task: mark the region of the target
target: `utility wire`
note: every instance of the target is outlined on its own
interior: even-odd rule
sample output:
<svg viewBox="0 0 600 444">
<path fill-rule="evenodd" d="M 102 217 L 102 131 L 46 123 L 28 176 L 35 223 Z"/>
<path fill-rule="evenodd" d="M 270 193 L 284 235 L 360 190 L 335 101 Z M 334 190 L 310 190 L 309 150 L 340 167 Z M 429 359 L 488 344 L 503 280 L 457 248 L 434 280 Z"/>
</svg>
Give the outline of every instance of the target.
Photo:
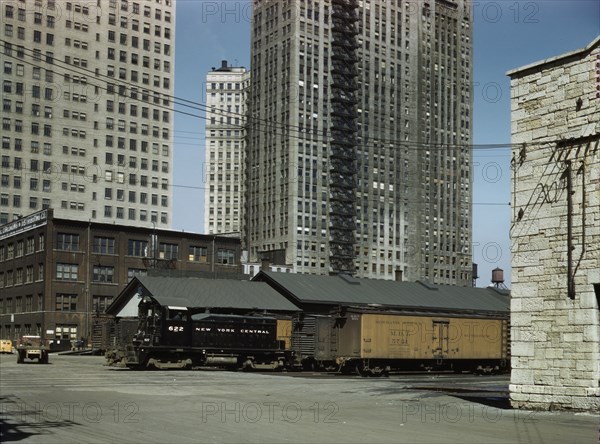
<svg viewBox="0 0 600 444">
<path fill-rule="evenodd" d="M 93 76 L 97 81 L 118 86 L 128 86 L 137 90 L 138 95 L 145 91 L 154 96 L 158 94 L 173 100 L 174 105 L 181 106 L 204 112 L 215 113 L 226 117 L 239 116 L 246 118 L 244 114 L 218 109 L 214 109 L 205 104 L 181 98 L 150 88 L 146 88 L 145 85 L 134 84 L 102 74 L 97 74 L 91 70 L 55 59 L 53 59 L 53 63 L 49 65 L 56 68 L 59 63 L 68 67 L 58 66 L 59 69 L 66 70 L 70 73 L 75 72 L 79 74 L 85 73 Z M 522 144 L 505 143 L 495 144 L 455 144 L 436 142 L 424 142 L 389 140 L 378 138 L 374 138 L 361 146 L 381 149 L 396 148 L 412 149 L 422 151 L 424 147 L 429 148 L 470 148 L 474 150 L 483 149 L 504 149 L 521 146 Z M 227 124 L 227 129 L 247 130 L 250 125 L 254 124 L 267 129 L 259 131 L 266 134 L 285 137 L 310 142 L 309 137 L 301 137 L 290 134 L 273 132 L 273 127 L 280 127 L 289 131 L 316 136 L 310 130 L 301 130 L 299 126 L 291 125 L 265 119 L 255 119 L 250 116 L 248 126 Z M 184 115 L 205 120 L 211 120 L 205 116 L 190 113 L 156 103 L 146 102 L 136 98 L 134 100 Z M 12 55 L 4 55 L 36 67 L 43 68 L 54 72 L 54 69 L 49 69 L 47 65 L 35 64 Z M 92 83 L 87 83 L 108 92 L 110 88 Z M 114 91 L 110 93 L 131 100 L 130 96 L 123 96 Z M 20 46 L 28 52 L 35 52 L 30 48 Z M 37 58 L 36 54 L 26 54 L 30 57 Z M 318 137 L 312 137 L 318 139 L 311 142 L 319 142 Z M 0 39 L 5 44 L 10 42 Z M 328 143 L 324 139 L 320 143 Z"/>
</svg>

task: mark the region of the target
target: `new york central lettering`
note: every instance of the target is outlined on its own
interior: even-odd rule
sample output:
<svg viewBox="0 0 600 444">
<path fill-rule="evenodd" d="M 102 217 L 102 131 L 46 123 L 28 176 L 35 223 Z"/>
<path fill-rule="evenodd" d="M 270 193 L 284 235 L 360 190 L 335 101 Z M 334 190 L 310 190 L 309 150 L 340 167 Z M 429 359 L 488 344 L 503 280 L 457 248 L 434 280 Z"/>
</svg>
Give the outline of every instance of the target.
<svg viewBox="0 0 600 444">
<path fill-rule="evenodd" d="M 209 332 L 214 331 L 220 333 L 230 333 L 253 334 L 262 334 L 267 335 L 271 333 L 268 330 L 252 329 L 241 329 L 237 330 L 233 328 L 222 328 L 216 327 L 218 328 L 206 327 L 196 327 L 195 330 L 197 332 Z"/>
</svg>

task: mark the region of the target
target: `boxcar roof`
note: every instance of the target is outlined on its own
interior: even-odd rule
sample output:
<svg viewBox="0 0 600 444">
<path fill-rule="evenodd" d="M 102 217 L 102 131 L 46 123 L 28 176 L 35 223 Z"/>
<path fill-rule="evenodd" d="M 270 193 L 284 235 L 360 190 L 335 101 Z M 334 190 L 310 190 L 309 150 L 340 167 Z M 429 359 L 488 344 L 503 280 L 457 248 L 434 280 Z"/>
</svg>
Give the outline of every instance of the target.
<svg viewBox="0 0 600 444">
<path fill-rule="evenodd" d="M 399 308 L 458 311 L 466 311 L 509 312 L 510 308 L 509 292 L 492 288 L 479 288 L 444 285 L 433 285 L 422 282 L 401 282 L 389 280 L 378 280 L 363 278 L 356 278 L 345 275 L 330 276 L 269 272 L 261 272 L 253 279 L 266 282 L 270 284 L 297 305 L 312 304 L 359 305 L 378 305 Z"/>
<path fill-rule="evenodd" d="M 149 295 L 162 305 L 167 306 L 226 308 L 249 310 L 290 311 L 288 312 L 299 311 L 298 307 L 281 295 L 266 283 L 258 282 L 223 279 L 211 279 L 195 278 L 136 276 L 128 285 L 106 311 L 117 315 L 140 290 L 145 295 Z"/>
</svg>

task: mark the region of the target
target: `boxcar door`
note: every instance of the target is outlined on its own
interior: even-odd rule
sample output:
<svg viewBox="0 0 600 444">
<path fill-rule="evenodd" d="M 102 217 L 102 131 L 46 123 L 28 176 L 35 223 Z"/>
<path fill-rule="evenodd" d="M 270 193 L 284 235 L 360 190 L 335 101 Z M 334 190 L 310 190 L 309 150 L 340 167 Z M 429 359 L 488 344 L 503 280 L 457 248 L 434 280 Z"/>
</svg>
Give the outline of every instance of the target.
<svg viewBox="0 0 600 444">
<path fill-rule="evenodd" d="M 449 349 L 449 320 L 439 320 L 433 319 L 433 334 L 432 341 L 433 339 L 432 350 L 434 359 L 443 359 L 448 357 Z"/>
</svg>

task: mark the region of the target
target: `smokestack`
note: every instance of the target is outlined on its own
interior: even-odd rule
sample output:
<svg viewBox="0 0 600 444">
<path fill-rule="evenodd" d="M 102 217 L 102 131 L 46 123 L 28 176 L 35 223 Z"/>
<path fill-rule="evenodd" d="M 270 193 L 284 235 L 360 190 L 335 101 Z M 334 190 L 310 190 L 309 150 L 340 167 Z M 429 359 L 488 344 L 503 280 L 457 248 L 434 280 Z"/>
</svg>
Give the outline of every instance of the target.
<svg viewBox="0 0 600 444">
<path fill-rule="evenodd" d="M 402 282 L 403 280 L 403 271 L 400 269 L 396 269 L 395 272 L 395 280 L 399 282 Z"/>
<path fill-rule="evenodd" d="M 267 258 L 263 258 L 261 261 L 261 271 L 270 271 L 270 260 Z"/>
</svg>

